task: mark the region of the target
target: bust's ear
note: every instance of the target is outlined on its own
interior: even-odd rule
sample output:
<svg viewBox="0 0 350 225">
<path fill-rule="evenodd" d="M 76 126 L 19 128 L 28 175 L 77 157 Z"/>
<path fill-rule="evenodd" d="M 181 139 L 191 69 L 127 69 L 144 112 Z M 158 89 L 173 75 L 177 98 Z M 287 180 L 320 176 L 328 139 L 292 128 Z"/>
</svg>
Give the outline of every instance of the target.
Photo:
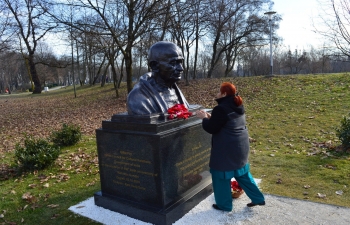
<svg viewBox="0 0 350 225">
<path fill-rule="evenodd" d="M 150 69 L 151 67 L 152 72 L 158 72 L 159 66 L 158 62 L 154 61 L 152 61 L 149 63 Z"/>
</svg>

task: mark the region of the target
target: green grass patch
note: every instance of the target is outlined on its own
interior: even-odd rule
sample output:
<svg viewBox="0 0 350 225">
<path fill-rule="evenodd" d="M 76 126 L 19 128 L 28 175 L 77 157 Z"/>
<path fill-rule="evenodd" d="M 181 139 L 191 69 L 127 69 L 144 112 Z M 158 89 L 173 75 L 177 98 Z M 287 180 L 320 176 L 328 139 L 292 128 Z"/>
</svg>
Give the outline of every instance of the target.
<svg viewBox="0 0 350 225">
<path fill-rule="evenodd" d="M 4 217 L 0 219 L 0 223 L 8 224 L 10 222 L 16 224 L 98 224 L 88 219 L 77 215 L 68 210 L 69 207 L 87 199 L 87 198 L 92 197 L 94 193 L 100 190 L 97 155 L 95 139 L 86 136 L 80 143 L 72 147 L 63 148 L 60 157 L 56 160 L 55 164 L 44 170 L 15 174 L 9 179 L 1 181 L 0 188 L 1 198 L 0 214 Z"/>
<path fill-rule="evenodd" d="M 336 136 L 336 128 L 340 126 L 341 118 L 350 111 L 350 95 L 349 76 L 344 74 L 333 75 L 274 77 L 269 80 L 262 80 L 261 85 L 265 85 L 258 94 L 248 95 L 249 99 L 246 103 L 248 124 L 250 135 L 255 141 L 251 144 L 252 152 L 250 159 L 253 165 L 252 170 L 253 175 L 262 179 L 261 188 L 267 193 L 314 201 L 324 203 L 333 204 L 350 207 L 350 159 L 349 154 L 335 148 L 341 144 Z M 327 195 L 323 198 L 318 197 Z"/>
<path fill-rule="evenodd" d="M 117 98 L 112 85 L 87 87 L 77 87 L 77 98 L 75 98 L 71 87 L 38 95 L 26 94 L 0 97 L 0 103 L 4 106 L 10 102 L 15 101 L 8 114 L 0 109 L 0 122 L 6 125 L 0 127 L 1 178 L 0 189 L 1 196 L 0 211 L 0 223 L 31 224 L 97 224 L 86 218 L 75 215 L 67 209 L 92 196 L 95 192 L 100 190 L 96 143 L 94 130 L 100 126 L 102 120 L 110 119 L 112 113 L 125 112 L 126 92 L 124 83 L 119 92 L 121 98 Z M 216 104 L 214 98 L 222 81 L 231 81 L 236 85 L 240 94 L 243 98 L 246 110 L 249 133 L 252 139 L 250 159 L 252 175 L 263 180 L 260 185 L 264 193 L 342 206 L 350 207 L 350 154 L 339 147 L 340 143 L 336 135 L 336 128 L 339 128 L 341 119 L 350 112 L 350 76 L 346 74 L 329 74 L 325 75 L 302 75 L 263 77 L 251 77 L 193 80 L 188 87 L 181 83 L 179 85 L 190 104 L 199 104 L 212 109 Z M 22 130 L 29 133 L 48 134 L 53 130 L 49 125 L 56 123 L 56 128 L 60 128 L 62 123 L 69 123 L 71 118 L 80 122 L 84 135 L 83 140 L 76 145 L 62 149 L 61 154 L 54 164 L 45 170 L 18 175 L 15 171 L 7 171 L 8 177 L 4 177 L 6 169 L 11 169 L 14 154 L 10 147 L 21 136 L 23 132 L 12 132 L 18 127 L 36 127 L 34 123 L 27 124 L 28 116 L 33 116 L 31 120 L 39 117 L 48 129 L 41 125 L 40 129 Z M 18 119 L 27 105 L 35 105 L 22 121 Z M 38 112 L 46 105 L 50 105 L 52 118 Z M 21 108 L 15 109 L 20 102 Z"/>
</svg>

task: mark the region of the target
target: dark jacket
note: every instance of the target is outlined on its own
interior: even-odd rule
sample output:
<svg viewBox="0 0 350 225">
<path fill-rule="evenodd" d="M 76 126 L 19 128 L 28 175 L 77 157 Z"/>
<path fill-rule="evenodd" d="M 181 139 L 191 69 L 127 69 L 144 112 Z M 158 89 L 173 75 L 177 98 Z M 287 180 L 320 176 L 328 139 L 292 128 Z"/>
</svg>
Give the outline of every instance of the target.
<svg viewBox="0 0 350 225">
<path fill-rule="evenodd" d="M 248 162 L 249 148 L 249 139 L 244 110 L 244 105 L 236 106 L 231 95 L 217 100 L 218 104 L 213 110 L 210 119 L 204 118 L 202 123 L 203 129 L 212 135 L 212 146 L 210 160 L 209 164 L 210 168 L 221 171 L 230 171 L 242 168 Z"/>
</svg>

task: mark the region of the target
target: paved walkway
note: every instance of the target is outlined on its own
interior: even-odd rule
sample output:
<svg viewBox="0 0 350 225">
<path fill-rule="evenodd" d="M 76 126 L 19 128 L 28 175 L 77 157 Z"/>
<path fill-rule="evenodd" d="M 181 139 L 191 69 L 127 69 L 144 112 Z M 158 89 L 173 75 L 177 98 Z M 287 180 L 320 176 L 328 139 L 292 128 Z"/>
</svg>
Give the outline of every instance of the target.
<svg viewBox="0 0 350 225">
<path fill-rule="evenodd" d="M 33 93 L 30 92 L 21 92 L 17 93 L 5 94 L 4 93 L 0 94 L 0 97 L 4 97 L 12 95 L 21 95 L 26 94 L 28 95 Z M 52 91 L 60 89 L 66 87 L 64 86 L 57 86 L 55 87 L 49 88 L 48 91 Z M 44 93 L 47 91 L 43 90 L 42 89 L 42 93 Z"/>
<path fill-rule="evenodd" d="M 234 208 L 232 212 L 226 212 L 215 210 L 211 207 L 214 202 L 213 193 L 183 217 L 174 223 L 174 225 L 197 225 L 201 224 L 210 225 L 271 225 L 322 225 L 341 225 L 350 224 L 350 208 L 341 207 L 288 198 L 269 195 L 265 195 L 266 201 L 266 206 L 258 206 L 249 208 L 245 205 L 250 202 L 249 198 L 244 194 L 239 198 L 234 200 Z M 106 225 L 149 225 L 149 224 L 103 208 L 96 206 L 92 197 L 87 200 L 69 208 L 72 211 L 83 216 L 99 222 Z"/>
</svg>

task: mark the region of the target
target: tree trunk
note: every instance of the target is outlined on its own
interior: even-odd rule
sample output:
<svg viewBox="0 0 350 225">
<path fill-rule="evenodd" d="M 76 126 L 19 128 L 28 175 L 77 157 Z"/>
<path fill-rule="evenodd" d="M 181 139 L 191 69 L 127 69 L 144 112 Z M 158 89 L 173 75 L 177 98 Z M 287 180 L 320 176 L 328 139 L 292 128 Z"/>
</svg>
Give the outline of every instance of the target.
<svg viewBox="0 0 350 225">
<path fill-rule="evenodd" d="M 37 73 L 34 61 L 34 53 L 29 53 L 28 62 L 30 70 L 30 74 L 32 78 L 34 85 L 33 95 L 34 94 L 41 94 L 42 90 L 41 89 L 41 85 L 40 80 Z"/>
<path fill-rule="evenodd" d="M 109 66 L 109 64 L 107 64 L 107 65 L 102 76 L 101 81 L 101 87 L 105 87 L 104 86 L 106 82 L 106 78 Z"/>
<path fill-rule="evenodd" d="M 198 49 L 199 39 L 198 30 L 196 30 L 196 43 L 195 52 L 194 59 L 193 74 L 193 79 L 196 79 L 197 73 L 197 65 L 198 53 Z"/>
<path fill-rule="evenodd" d="M 106 57 L 106 56 L 105 54 L 101 64 L 100 65 L 96 74 L 93 79 L 92 85 L 95 85 L 97 81 L 101 74 L 101 71 L 105 63 Z M 95 59 L 94 61 L 94 66 L 95 64 Z M 94 70 L 95 72 L 95 69 Z"/>
<path fill-rule="evenodd" d="M 113 80 L 114 88 L 116 92 L 116 98 L 119 98 L 119 94 L 117 84 L 118 81 L 117 74 L 114 63 L 114 53 L 113 56 L 111 56 L 109 60 L 109 64 L 110 64 L 113 76 Z"/>
<path fill-rule="evenodd" d="M 190 50 L 190 45 L 189 47 L 188 42 L 186 42 L 187 59 L 186 61 L 187 61 L 186 63 L 187 65 L 185 69 L 186 71 L 185 81 L 185 85 L 188 86 L 189 84 L 189 78 L 188 80 L 189 73 L 189 69 L 190 65 L 189 67 Z"/>
<path fill-rule="evenodd" d="M 80 78 L 81 74 L 80 76 L 80 64 L 79 53 L 79 49 L 78 40 L 76 40 L 76 47 L 77 61 L 77 72 L 79 79 L 80 86 L 82 86 L 82 82 Z"/>
<path fill-rule="evenodd" d="M 193 75 L 193 79 L 196 79 L 197 73 L 197 63 L 198 53 L 199 37 L 199 11 L 197 8 L 196 12 L 196 16 L 195 27 L 196 27 L 195 36 L 196 40 L 195 41 L 196 44 L 194 58 Z"/>
<path fill-rule="evenodd" d="M 31 74 L 29 64 L 28 60 L 29 62 L 28 58 L 24 57 L 26 58 L 24 58 L 26 67 L 29 77 L 31 85 L 31 90 L 33 93 L 34 87 L 33 80 Z"/>
<path fill-rule="evenodd" d="M 123 78 L 124 73 L 124 69 L 125 59 L 123 58 L 121 66 L 121 73 L 120 78 L 118 84 L 118 90 L 120 87 L 120 85 Z"/>
<path fill-rule="evenodd" d="M 217 58 L 218 58 L 221 56 L 217 54 L 217 46 L 219 42 L 220 37 L 220 33 L 218 33 L 215 39 L 212 47 L 213 49 L 212 57 L 210 63 L 210 67 L 208 73 L 207 78 L 211 78 L 215 67 L 217 62 Z"/>
<path fill-rule="evenodd" d="M 127 78 L 127 89 L 128 93 L 132 90 L 133 86 L 132 81 L 133 70 L 132 65 L 132 56 L 131 45 L 126 47 L 124 56 L 125 62 L 125 66 Z"/>
</svg>

